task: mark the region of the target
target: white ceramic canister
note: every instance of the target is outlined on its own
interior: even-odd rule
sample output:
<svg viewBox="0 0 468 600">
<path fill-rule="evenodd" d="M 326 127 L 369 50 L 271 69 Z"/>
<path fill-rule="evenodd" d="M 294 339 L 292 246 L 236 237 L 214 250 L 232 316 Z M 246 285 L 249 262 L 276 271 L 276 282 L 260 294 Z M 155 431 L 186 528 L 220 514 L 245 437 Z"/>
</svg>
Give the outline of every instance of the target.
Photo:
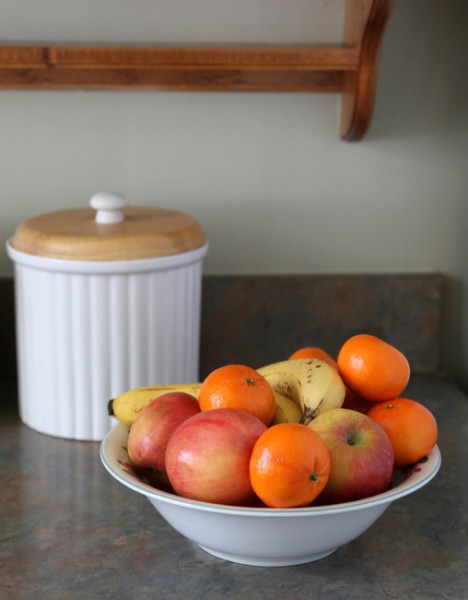
<svg viewBox="0 0 468 600">
<path fill-rule="evenodd" d="M 36 217 L 21 224 L 7 244 L 7 252 L 14 263 L 20 416 L 25 424 L 42 433 L 69 439 L 100 441 L 115 422 L 107 413 L 108 400 L 127 390 L 147 385 L 198 381 L 202 264 L 208 245 L 204 232 L 195 219 L 181 212 L 157 208 L 127 206 L 123 196 L 103 191 L 92 197 L 91 208 L 61 211 Z"/>
</svg>

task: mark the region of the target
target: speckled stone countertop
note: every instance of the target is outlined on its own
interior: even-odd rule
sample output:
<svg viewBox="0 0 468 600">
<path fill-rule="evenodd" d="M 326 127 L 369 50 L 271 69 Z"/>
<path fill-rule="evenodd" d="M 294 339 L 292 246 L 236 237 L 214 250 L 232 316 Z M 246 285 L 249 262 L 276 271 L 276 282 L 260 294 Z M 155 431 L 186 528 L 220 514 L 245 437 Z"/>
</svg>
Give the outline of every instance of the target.
<svg viewBox="0 0 468 600">
<path fill-rule="evenodd" d="M 436 415 L 440 428 L 441 470 L 434 480 L 421 490 L 393 504 L 375 524 L 359 538 L 321 561 L 293 567 L 270 568 L 250 567 L 222 561 L 206 553 L 180 536 L 163 521 L 145 498 L 125 488 L 109 476 L 100 462 L 98 443 L 64 440 L 37 433 L 21 423 L 18 416 L 15 385 L 7 382 L 0 384 L 2 418 L 0 424 L 0 598 L 12 600 L 122 599 L 263 600 L 315 599 L 348 600 L 411 600 L 468 599 L 468 463 L 468 399 L 442 375 L 414 376 L 406 394 L 425 403 Z"/>
</svg>

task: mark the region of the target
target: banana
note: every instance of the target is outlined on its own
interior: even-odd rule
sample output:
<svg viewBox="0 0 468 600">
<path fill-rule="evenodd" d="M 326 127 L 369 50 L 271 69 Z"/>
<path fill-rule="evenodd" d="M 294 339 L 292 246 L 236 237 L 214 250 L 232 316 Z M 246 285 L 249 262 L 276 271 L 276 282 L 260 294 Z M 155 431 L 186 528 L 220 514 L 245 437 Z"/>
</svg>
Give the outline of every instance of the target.
<svg viewBox="0 0 468 600">
<path fill-rule="evenodd" d="M 281 394 L 275 390 L 273 390 L 276 407 L 274 416 L 271 425 L 289 422 L 300 422 L 303 412 L 300 406 L 293 400 Z"/>
<path fill-rule="evenodd" d="M 302 412 L 300 422 L 306 425 L 312 421 L 317 415 L 332 409 L 341 407 L 344 401 L 346 391 L 344 383 L 337 371 L 325 362 L 319 359 L 297 359 L 293 361 L 286 360 L 255 369 L 268 380 L 274 391 L 292 400 L 298 404 Z"/>
<path fill-rule="evenodd" d="M 121 422 L 127 425 L 131 425 L 141 410 L 153 399 L 166 393 L 173 392 L 183 392 L 191 394 L 197 399 L 201 385 L 200 383 L 189 383 L 187 384 L 175 384 L 148 386 L 140 387 L 129 390 L 110 400 L 107 407 L 109 415 L 114 417 Z"/>
<path fill-rule="evenodd" d="M 107 406 L 108 414 L 126 425 L 131 425 L 141 410 L 153 399 L 169 392 L 183 392 L 192 394 L 197 400 L 202 383 L 189 383 L 187 384 L 170 384 L 138 387 L 127 391 L 114 398 L 109 401 Z M 271 424 L 286 422 L 299 422 L 303 416 L 303 411 L 298 403 L 289 397 L 272 387 L 275 399 L 276 408 L 272 423 Z"/>
</svg>

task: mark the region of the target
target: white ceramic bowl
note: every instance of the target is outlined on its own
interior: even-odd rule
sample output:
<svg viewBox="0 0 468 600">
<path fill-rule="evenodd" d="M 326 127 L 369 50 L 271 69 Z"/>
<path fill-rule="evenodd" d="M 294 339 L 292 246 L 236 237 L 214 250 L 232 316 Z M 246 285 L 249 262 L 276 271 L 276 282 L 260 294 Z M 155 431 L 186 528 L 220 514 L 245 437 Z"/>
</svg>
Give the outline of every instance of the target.
<svg viewBox="0 0 468 600">
<path fill-rule="evenodd" d="M 209 553 L 223 559 L 243 564 L 259 566 L 283 566 L 300 564 L 324 558 L 363 533 L 379 518 L 392 502 L 416 491 L 428 483 L 438 472 L 441 462 L 441 456 L 437 445 L 431 452 L 427 461 L 417 465 L 394 487 L 386 492 L 364 500 L 326 506 L 289 509 L 245 508 L 189 500 L 167 492 L 161 491 L 139 479 L 131 467 L 126 449 L 128 427 L 118 424 L 107 435 L 101 444 L 100 455 L 105 468 L 114 478 L 125 486 L 146 496 L 159 513 L 174 529 Z"/>
</svg>

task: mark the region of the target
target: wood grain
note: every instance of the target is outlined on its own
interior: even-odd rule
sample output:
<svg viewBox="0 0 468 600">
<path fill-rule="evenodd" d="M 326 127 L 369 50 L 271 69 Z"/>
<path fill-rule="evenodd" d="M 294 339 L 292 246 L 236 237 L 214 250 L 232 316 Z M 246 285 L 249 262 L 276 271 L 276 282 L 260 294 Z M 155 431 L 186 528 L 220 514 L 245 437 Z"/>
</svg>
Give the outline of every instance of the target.
<svg viewBox="0 0 468 600">
<path fill-rule="evenodd" d="M 17 229 L 11 241 L 12 247 L 21 252 L 37 256 L 67 260 L 111 261 L 153 258 L 178 254 L 196 249 L 204 245 L 207 240 L 199 223 L 192 216 L 176 211 L 156 208 L 131 206 L 124 209 L 124 221 L 116 224 L 100 224 L 95 221 L 95 211 L 89 208 L 60 211 L 37 216 L 21 224 Z"/>
<path fill-rule="evenodd" d="M 378 69 L 384 31 L 393 5 L 393 0 L 346 0 L 346 17 L 344 37 L 344 42 L 353 47 L 359 46 L 359 62 L 356 70 L 346 74 L 342 98 L 341 135 L 344 140 L 351 141 L 361 140 L 368 129 L 373 115 L 378 75 Z"/>
<path fill-rule="evenodd" d="M 343 85 L 343 73 L 356 68 L 358 57 L 354 48 L 313 47 L 291 48 L 108 48 L 90 47 L 58 47 L 24 48 L 0 47 L 0 89 L 64 89 L 123 90 L 128 89 L 190 91 L 309 91 L 339 92 Z"/>
<path fill-rule="evenodd" d="M 393 0 L 346 0 L 346 18 L 343 44 L 336 45 L 189 47 L 161 46 L 138 47 L 61 45 L 27 46 L 0 45 L 0 89 L 39 90 L 125 90 L 249 92 L 322 92 L 343 94 L 341 136 L 348 141 L 361 139 L 369 127 L 374 106 L 379 60 L 384 30 L 393 5 Z"/>
</svg>

